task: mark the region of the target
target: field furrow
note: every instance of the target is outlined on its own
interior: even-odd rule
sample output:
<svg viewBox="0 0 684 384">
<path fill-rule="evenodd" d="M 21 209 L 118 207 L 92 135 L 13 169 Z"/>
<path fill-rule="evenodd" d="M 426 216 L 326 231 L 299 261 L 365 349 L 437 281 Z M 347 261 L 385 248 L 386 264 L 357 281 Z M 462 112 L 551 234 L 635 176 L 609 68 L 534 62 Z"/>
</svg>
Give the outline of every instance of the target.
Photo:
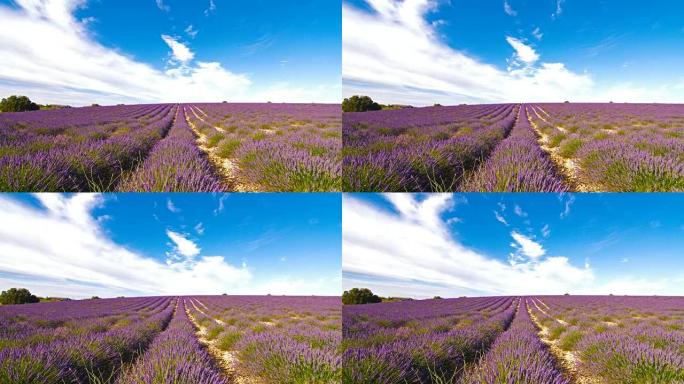
<svg viewBox="0 0 684 384">
<path fill-rule="evenodd" d="M 465 105 L 450 107 L 432 107 L 343 113 L 344 171 L 344 191 L 359 192 L 525 191 L 684 191 L 684 107 L 680 105 L 654 104 L 523 104 L 511 134 L 490 129 L 503 120 L 510 124 L 515 119 L 506 113 L 519 105 Z"/>
<path fill-rule="evenodd" d="M 314 191 L 339 191 L 341 187 L 341 122 L 338 105 L 313 104 L 171 104 L 76 108 L 18 113 L 3 113 L 0 117 L 0 191 L 40 192 L 137 191 Z"/>
</svg>

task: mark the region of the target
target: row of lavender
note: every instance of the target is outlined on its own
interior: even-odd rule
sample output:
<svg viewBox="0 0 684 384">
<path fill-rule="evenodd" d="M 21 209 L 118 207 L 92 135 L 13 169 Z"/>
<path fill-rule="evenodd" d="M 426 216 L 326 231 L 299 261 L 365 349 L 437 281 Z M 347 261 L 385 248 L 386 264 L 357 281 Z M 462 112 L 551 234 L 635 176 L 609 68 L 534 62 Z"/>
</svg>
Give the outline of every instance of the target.
<svg viewBox="0 0 684 384">
<path fill-rule="evenodd" d="M 477 167 L 509 133 L 515 124 L 519 108 L 514 105 L 502 105 L 466 106 L 421 108 L 345 114 L 343 121 L 343 190 L 348 191 L 382 191 L 399 192 L 444 191 L 460 190 L 469 176 Z"/>
<path fill-rule="evenodd" d="M 0 191 L 113 191 L 127 172 L 135 168 L 155 144 L 165 136 L 173 122 L 178 107 L 170 105 L 96 107 L 61 110 L 3 114 L 0 120 Z"/>
<path fill-rule="evenodd" d="M 344 366 L 342 383 L 375 383 L 379 384 L 402 383 L 457 383 L 465 376 L 468 367 L 476 363 L 513 321 L 519 300 L 508 297 L 484 298 L 413 301 L 350 306 L 343 308 L 343 356 Z"/>
<path fill-rule="evenodd" d="M 528 299 L 523 299 L 509 328 L 503 334 L 498 337 L 487 353 L 476 366 L 471 367 L 461 382 L 469 384 L 511 383 L 568 384 L 572 382 L 564 374 L 560 368 L 560 364 L 554 357 L 547 346 L 543 344 L 538 335 L 538 330 L 533 323 L 528 312 Z"/>
<path fill-rule="evenodd" d="M 684 299 L 679 297 L 614 297 L 608 296 L 564 297 L 537 297 L 532 300 L 530 306 L 531 312 L 545 330 L 550 343 L 554 345 L 567 356 L 571 356 L 569 363 L 578 380 L 583 382 L 622 383 L 678 383 L 684 381 Z"/>
<path fill-rule="evenodd" d="M 95 300 L 61 303 L 44 303 L 19 306 L 0 306 L 0 383 L 50 384 L 111 382 L 120 372 L 124 365 L 134 360 L 168 324 L 172 316 L 175 300 L 168 298 L 148 298 Z"/>
<path fill-rule="evenodd" d="M 684 105 L 646 104 L 537 104 L 531 116 L 533 121 L 544 135 L 549 136 L 548 145 L 556 150 L 565 161 L 570 161 L 575 165 L 571 171 L 584 189 L 599 191 L 684 191 Z"/>
<path fill-rule="evenodd" d="M 341 119 L 339 105 L 321 104 L 198 104 L 192 106 L 192 113 L 187 114 L 191 123 L 203 138 L 207 150 L 217 161 L 229 178 L 236 184 L 247 190 L 270 191 L 339 191 L 341 187 Z"/>
<path fill-rule="evenodd" d="M 172 192 L 215 192 L 228 190 L 228 186 L 222 181 L 204 153 L 197 147 L 195 136 L 187 123 L 187 116 L 190 110 L 189 106 L 183 106 L 178 108 L 174 122 L 167 135 L 164 139 L 158 141 L 151 149 L 146 159 L 134 170 L 123 177 L 124 178 L 116 190 L 124 192 L 128 191 L 143 192 L 159 191 Z"/>
<path fill-rule="evenodd" d="M 538 144 L 536 136 L 530 125 L 527 106 L 523 105 L 520 110 L 516 123 L 509 136 L 496 146 L 489 157 L 472 175 L 461 189 L 465 191 L 510 192 L 566 192 L 568 188 L 549 155 L 542 150 Z"/>
<path fill-rule="evenodd" d="M 191 317 L 198 327 L 203 340 L 224 363 L 235 379 L 247 382 L 254 381 L 262 383 L 283 384 L 309 383 L 316 384 L 331 384 L 340 382 L 341 370 L 341 360 L 338 352 L 341 344 L 341 306 L 339 297 L 275 297 L 241 296 L 226 297 L 207 296 L 192 298 L 189 310 Z"/>
<path fill-rule="evenodd" d="M 76 108 L 61 110 L 1 114 L 0 119 L 0 191 L 220 191 L 235 190 L 235 179 L 257 191 L 338 191 L 341 187 L 341 119 L 338 105 L 302 104 L 199 104 L 195 105 L 148 105 Z"/>
<path fill-rule="evenodd" d="M 345 113 L 343 119 L 343 190 L 348 191 L 560 191 L 569 190 L 594 191 L 684 191 L 684 105 L 610 104 L 535 104 L 521 107 L 510 105 L 487 105 L 416 108 L 358 113 Z M 515 123 L 517 128 L 511 138 L 504 140 Z"/>
</svg>

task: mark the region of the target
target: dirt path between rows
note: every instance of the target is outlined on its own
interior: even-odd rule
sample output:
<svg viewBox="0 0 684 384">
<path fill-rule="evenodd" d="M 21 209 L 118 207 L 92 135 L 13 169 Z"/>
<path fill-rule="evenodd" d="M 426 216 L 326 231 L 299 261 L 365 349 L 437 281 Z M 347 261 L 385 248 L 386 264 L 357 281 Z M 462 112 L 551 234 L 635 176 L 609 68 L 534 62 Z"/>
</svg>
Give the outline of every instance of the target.
<svg viewBox="0 0 684 384">
<path fill-rule="evenodd" d="M 218 364 L 231 382 L 235 384 L 261 384 L 261 382 L 255 378 L 252 378 L 239 372 L 238 366 L 239 362 L 237 355 L 237 351 L 223 351 L 216 347 L 216 340 L 209 340 L 207 337 L 208 328 L 200 325 L 187 306 L 186 307 L 186 312 L 191 322 L 197 330 L 196 335 L 201 343 L 206 346 L 209 353 L 218 363 Z M 198 309 L 192 300 L 191 303 L 195 309 L 206 315 L 206 314 Z M 218 319 L 214 319 L 217 323 L 221 324 Z"/>
<path fill-rule="evenodd" d="M 202 133 L 190 119 L 186 115 L 186 120 L 189 126 L 198 138 L 197 143 L 198 147 L 204 152 L 205 152 L 218 171 L 220 175 L 232 190 L 236 192 L 257 192 L 258 188 L 242 181 L 238 178 L 239 168 L 236 159 L 226 158 L 221 158 L 216 154 L 217 148 L 215 147 L 211 148 L 207 146 L 208 136 Z M 193 111 L 192 113 L 200 120 L 207 123 Z M 223 128 L 215 127 L 218 130 L 224 132 Z"/>
<path fill-rule="evenodd" d="M 579 177 L 580 168 L 575 159 L 568 159 L 564 158 L 559 154 L 560 150 L 560 147 L 550 147 L 551 136 L 540 130 L 537 124 L 528 116 L 528 118 L 530 125 L 537 135 L 539 144 L 542 149 L 547 152 L 561 174 L 572 191 L 579 192 L 599 192 L 601 189 L 581 182 Z"/>
<path fill-rule="evenodd" d="M 601 384 L 601 380 L 581 374 L 578 369 L 578 367 L 581 361 L 574 351 L 563 351 L 559 346 L 560 339 L 553 340 L 549 339 L 549 327 L 544 326 L 534 314 L 529 305 L 527 305 L 527 310 L 532 321 L 539 331 L 538 334 L 542 342 L 548 346 L 550 351 L 563 370 L 566 377 L 570 379 L 572 383 L 581 384 Z M 533 300 L 533 304 L 543 313 L 552 318 L 561 324 L 567 325 L 567 322 L 552 317 L 538 307 Z"/>
</svg>

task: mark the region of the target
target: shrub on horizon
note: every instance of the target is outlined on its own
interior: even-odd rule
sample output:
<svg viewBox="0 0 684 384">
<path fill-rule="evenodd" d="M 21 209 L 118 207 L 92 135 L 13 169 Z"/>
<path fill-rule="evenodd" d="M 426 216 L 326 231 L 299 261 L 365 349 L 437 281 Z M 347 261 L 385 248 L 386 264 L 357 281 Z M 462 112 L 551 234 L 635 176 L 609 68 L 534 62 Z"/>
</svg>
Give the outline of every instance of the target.
<svg viewBox="0 0 684 384">
<path fill-rule="evenodd" d="M 32 111 L 39 110 L 40 106 L 32 101 L 26 96 L 22 96 L 12 95 L 7 98 L 3 98 L 0 102 L 0 112 L 17 112 Z"/>
<path fill-rule="evenodd" d="M 354 95 L 349 98 L 345 98 L 342 103 L 342 108 L 343 112 L 362 112 L 380 110 L 382 109 L 381 105 L 375 102 L 368 96 L 364 96 Z"/>
<path fill-rule="evenodd" d="M 342 296 L 342 300 L 343 304 L 347 305 L 364 304 L 375 303 L 379 303 L 383 300 L 378 296 L 373 294 L 371 290 L 367 288 L 353 288 L 348 291 L 344 291 Z"/>
<path fill-rule="evenodd" d="M 36 296 L 31 294 L 29 290 L 24 288 L 11 288 L 6 291 L 2 291 L 0 295 L 0 303 L 3 305 L 20 304 L 37 303 L 41 300 Z"/>
</svg>

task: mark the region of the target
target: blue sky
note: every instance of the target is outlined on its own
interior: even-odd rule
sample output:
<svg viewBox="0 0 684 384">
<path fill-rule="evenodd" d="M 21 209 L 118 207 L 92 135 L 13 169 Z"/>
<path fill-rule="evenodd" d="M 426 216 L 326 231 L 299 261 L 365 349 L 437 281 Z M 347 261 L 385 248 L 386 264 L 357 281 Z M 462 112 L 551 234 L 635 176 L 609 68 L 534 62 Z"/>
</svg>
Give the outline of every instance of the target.
<svg viewBox="0 0 684 384">
<path fill-rule="evenodd" d="M 347 289 L 354 286 L 369 286 L 382 294 L 419 297 L 473 295 L 522 294 L 684 294 L 684 261 L 680 258 L 684 245 L 684 221 L 679 213 L 684 209 L 684 199 L 677 194 L 491 194 L 377 195 L 367 194 L 345 195 L 343 211 L 343 286 Z"/>
<path fill-rule="evenodd" d="M 340 2 L 335 0 L 301 0 L 296 7 L 284 2 L 268 0 L 209 0 L 191 1 L 169 0 L 0 0 L 0 52 L 11 59 L 0 63 L 0 89 L 2 93 L 25 93 L 40 102 L 68 103 L 73 104 L 172 101 L 251 101 L 340 102 L 341 30 Z"/>
<path fill-rule="evenodd" d="M 343 66 L 344 95 L 367 92 L 381 101 L 425 105 L 438 101 L 451 104 L 463 102 L 582 101 L 684 102 L 684 56 L 680 53 L 684 37 L 683 4 L 675 0 L 647 2 L 632 0 L 496 0 L 475 2 L 462 0 L 343 0 L 343 43 L 345 55 Z M 400 41 L 391 41 L 398 36 Z"/>
<path fill-rule="evenodd" d="M 77 297 L 131 295 L 185 294 L 203 293 L 208 294 L 339 294 L 341 253 L 341 196 L 334 194 L 123 194 L 97 195 L 21 194 L 0 196 L 0 254 L 0 288 L 24 286 L 41 295 Z"/>
</svg>

